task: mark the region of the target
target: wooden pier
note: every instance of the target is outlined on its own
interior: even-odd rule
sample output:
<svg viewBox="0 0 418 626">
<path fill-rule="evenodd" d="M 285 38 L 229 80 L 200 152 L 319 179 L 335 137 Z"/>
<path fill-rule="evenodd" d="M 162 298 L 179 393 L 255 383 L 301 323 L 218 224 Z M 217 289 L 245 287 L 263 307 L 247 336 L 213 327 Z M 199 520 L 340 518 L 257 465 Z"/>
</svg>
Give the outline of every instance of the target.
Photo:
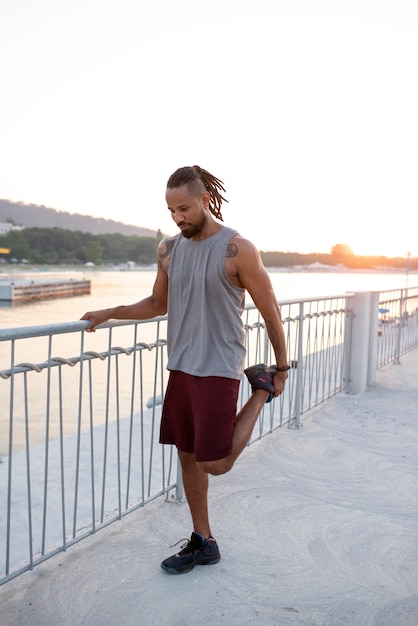
<svg viewBox="0 0 418 626">
<path fill-rule="evenodd" d="M 59 279 L 39 280 L 26 280 L 19 279 L 15 280 L 0 280 L 0 301 L 6 301 L 15 302 L 36 300 L 63 297 L 68 297 L 82 295 L 91 293 L 91 281 L 86 279 L 76 280 L 72 279 L 66 280 Z"/>
</svg>

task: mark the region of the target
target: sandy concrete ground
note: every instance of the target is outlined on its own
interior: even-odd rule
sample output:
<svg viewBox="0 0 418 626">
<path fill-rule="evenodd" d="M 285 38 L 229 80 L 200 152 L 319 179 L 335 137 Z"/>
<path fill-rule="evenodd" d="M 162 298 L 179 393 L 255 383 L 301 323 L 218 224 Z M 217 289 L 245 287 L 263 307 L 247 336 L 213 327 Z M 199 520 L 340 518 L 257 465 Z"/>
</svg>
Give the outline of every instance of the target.
<svg viewBox="0 0 418 626">
<path fill-rule="evenodd" d="M 210 503 L 213 531 L 220 545 L 222 560 L 216 565 L 195 568 L 191 573 L 173 577 L 159 569 L 160 561 L 175 550 L 169 546 L 192 532 L 187 505 L 169 504 L 159 500 L 116 523 L 0 588 L 0 625 L 64 626 L 123 625 L 166 626 L 205 624 L 296 626 L 416 626 L 418 619 L 418 350 L 402 358 L 401 365 L 390 364 L 378 372 L 374 388 L 359 396 L 341 394 L 304 415 L 300 431 L 284 429 L 246 449 L 230 474 L 212 479 Z"/>
</svg>

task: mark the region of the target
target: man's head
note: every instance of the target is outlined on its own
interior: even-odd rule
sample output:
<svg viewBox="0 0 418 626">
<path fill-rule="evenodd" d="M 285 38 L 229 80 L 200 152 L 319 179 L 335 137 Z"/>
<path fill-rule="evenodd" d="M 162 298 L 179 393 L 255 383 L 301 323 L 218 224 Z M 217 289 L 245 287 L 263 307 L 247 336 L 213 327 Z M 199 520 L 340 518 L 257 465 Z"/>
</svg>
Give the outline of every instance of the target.
<svg viewBox="0 0 418 626">
<path fill-rule="evenodd" d="M 196 165 L 192 166 L 188 166 L 177 169 L 169 178 L 167 184 L 167 190 L 177 188 L 186 185 L 189 194 L 194 197 L 201 198 L 203 194 L 208 194 L 207 206 L 214 217 L 222 221 L 221 206 L 223 201 L 228 202 L 221 194 L 220 191 L 224 191 L 223 182 L 205 170 Z"/>
</svg>

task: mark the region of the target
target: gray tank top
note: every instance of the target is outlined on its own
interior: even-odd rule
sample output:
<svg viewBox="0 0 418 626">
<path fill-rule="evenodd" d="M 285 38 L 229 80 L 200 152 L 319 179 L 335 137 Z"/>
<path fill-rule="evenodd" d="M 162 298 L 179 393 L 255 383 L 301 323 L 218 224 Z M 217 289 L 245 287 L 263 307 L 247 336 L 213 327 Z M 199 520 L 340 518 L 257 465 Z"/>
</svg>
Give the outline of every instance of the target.
<svg viewBox="0 0 418 626">
<path fill-rule="evenodd" d="M 217 376 L 235 379 L 240 379 L 242 374 L 245 354 L 244 335 L 242 316 L 245 304 L 245 289 L 236 287 L 230 280 L 225 271 L 225 259 L 228 242 L 238 231 L 224 227 L 211 237 L 201 241 L 193 241 L 179 234 L 176 238 L 173 246 L 169 269 L 168 298 L 168 369 L 181 371 L 196 376 Z"/>
</svg>

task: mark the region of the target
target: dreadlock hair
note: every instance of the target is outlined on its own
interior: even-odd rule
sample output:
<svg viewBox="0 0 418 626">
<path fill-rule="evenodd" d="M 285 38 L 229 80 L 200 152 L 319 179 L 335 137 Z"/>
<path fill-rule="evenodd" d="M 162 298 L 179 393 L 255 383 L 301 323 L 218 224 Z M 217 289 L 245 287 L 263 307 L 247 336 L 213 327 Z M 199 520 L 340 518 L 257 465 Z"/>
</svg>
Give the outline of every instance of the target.
<svg viewBox="0 0 418 626">
<path fill-rule="evenodd" d="M 189 192 L 193 195 L 198 195 L 207 190 L 210 196 L 209 209 L 216 219 L 223 221 L 221 210 L 222 201 L 229 202 L 221 195 L 220 191 L 225 192 L 223 182 L 198 165 L 187 166 L 177 169 L 169 178 L 167 184 L 167 188 L 176 188 L 187 184 Z"/>
</svg>

